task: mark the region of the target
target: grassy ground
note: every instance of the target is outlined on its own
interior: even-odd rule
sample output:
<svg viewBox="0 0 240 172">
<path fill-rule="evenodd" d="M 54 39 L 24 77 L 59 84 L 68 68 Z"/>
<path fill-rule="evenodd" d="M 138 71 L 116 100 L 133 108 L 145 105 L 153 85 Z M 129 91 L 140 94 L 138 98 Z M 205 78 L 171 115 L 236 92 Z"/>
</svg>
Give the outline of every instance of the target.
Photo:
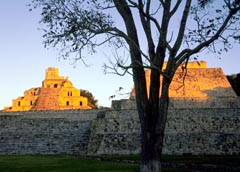
<svg viewBox="0 0 240 172">
<path fill-rule="evenodd" d="M 181 163 L 188 164 L 208 164 L 223 165 L 236 166 L 240 166 L 240 156 L 236 155 L 237 156 L 227 156 L 209 155 L 163 155 L 162 160 L 163 162 L 168 163 L 172 163 L 177 164 Z M 140 159 L 140 155 L 101 155 L 99 156 L 89 156 L 91 157 L 102 158 L 104 161 L 104 159 L 109 160 L 128 160 L 139 161 Z"/>
<path fill-rule="evenodd" d="M 91 156 L 91 158 L 100 158 L 104 161 L 94 160 L 86 160 L 85 157 L 63 156 L 22 156 L 0 156 L 0 172 L 139 172 L 139 166 L 137 163 L 135 164 L 119 162 L 106 162 L 103 160 L 128 160 L 139 161 L 139 155 L 121 155 L 103 156 L 99 156 L 95 157 Z M 163 156 L 163 161 L 166 163 L 171 163 L 178 164 L 182 163 L 187 164 L 214 164 L 234 166 L 240 166 L 240 156 L 197 156 L 185 155 L 183 156 Z M 193 170 L 182 170 L 171 168 L 164 168 L 163 172 L 193 172 Z"/>
<path fill-rule="evenodd" d="M 108 162 L 104 162 L 92 160 L 84 160 L 77 158 L 79 157 L 65 156 L 0 156 L 0 172 L 137 172 L 139 168 L 137 164 L 116 163 Z"/>
</svg>

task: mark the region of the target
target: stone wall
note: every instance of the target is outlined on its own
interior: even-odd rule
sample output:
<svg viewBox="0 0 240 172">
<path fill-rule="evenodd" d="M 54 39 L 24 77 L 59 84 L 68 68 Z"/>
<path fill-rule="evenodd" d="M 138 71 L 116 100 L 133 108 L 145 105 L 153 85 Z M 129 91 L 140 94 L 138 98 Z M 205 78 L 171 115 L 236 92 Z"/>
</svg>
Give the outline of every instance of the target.
<svg viewBox="0 0 240 172">
<path fill-rule="evenodd" d="M 234 108 L 240 108 L 240 97 L 228 97 L 208 98 L 202 98 L 191 97 L 187 98 L 170 98 L 169 108 L 175 108 L 173 109 L 180 108 L 193 109 L 197 108 L 201 109 L 202 108 L 208 108 L 209 110 L 221 108 L 229 109 Z M 135 99 L 123 99 L 122 100 L 118 100 L 112 101 L 112 109 L 118 110 L 131 109 L 136 109 Z"/>
<path fill-rule="evenodd" d="M 92 122 L 96 116 L 96 112 L 93 110 L 89 111 L 43 111 L 11 113 L 0 113 L 0 154 L 85 154 L 87 150 L 88 142 L 91 130 Z"/>
<path fill-rule="evenodd" d="M 234 91 L 228 81 L 221 68 L 189 68 L 188 67 L 186 71 L 183 71 L 181 67 L 176 70 L 176 71 L 173 78 L 169 88 L 169 97 L 171 98 L 176 97 L 181 98 L 185 97 L 186 98 L 194 97 L 199 98 L 208 98 L 213 97 L 211 98 L 222 97 L 236 97 L 236 95 Z M 149 95 L 151 70 L 146 70 L 145 72 L 147 92 Z M 130 97 L 135 99 L 135 88 L 133 87 Z M 160 80 L 162 80 L 162 77 L 160 77 Z"/>
<path fill-rule="evenodd" d="M 190 108 L 180 108 L 176 109 L 169 109 L 168 120 L 166 125 L 165 144 L 163 151 L 164 154 L 236 154 L 240 155 L 240 108 L 233 108 L 229 109 L 225 108 L 220 109 L 220 108 L 212 110 L 208 108 L 188 109 Z M 91 154 L 107 154 L 138 153 L 140 150 L 140 128 L 136 111 L 134 110 L 120 110 L 118 111 L 107 111 L 104 117 L 96 119 L 93 124 L 93 129 L 90 141 L 88 153 Z"/>
<path fill-rule="evenodd" d="M 138 153 L 140 150 L 140 127 L 137 113 L 135 109 L 121 107 L 121 103 L 113 109 L 92 110 L 56 111 L 41 111 L 6 113 L 0 112 L 0 154 L 121 154 Z M 240 103 L 239 99 L 233 98 L 228 100 L 222 99 L 217 103 L 213 103 L 216 101 L 206 101 L 204 106 L 200 106 L 199 102 L 187 100 L 180 103 L 176 101 L 172 100 L 170 106 L 166 131 L 165 144 L 163 152 L 167 154 L 240 154 Z M 191 108 L 186 105 L 190 103 L 195 108 Z"/>
</svg>

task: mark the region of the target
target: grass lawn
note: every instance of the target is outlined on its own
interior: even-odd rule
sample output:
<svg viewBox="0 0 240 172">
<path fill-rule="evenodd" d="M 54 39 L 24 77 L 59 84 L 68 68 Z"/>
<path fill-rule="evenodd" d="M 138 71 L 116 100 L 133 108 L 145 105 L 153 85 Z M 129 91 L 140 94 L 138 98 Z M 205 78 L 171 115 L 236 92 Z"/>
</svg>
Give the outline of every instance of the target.
<svg viewBox="0 0 240 172">
<path fill-rule="evenodd" d="M 117 162 L 109 162 L 93 160 L 84 160 L 84 157 L 71 156 L 51 155 L 36 155 L 32 156 L 28 155 L 14 155 L 10 156 L 0 156 L 0 172 L 139 172 L 139 164 L 133 164 Z M 171 163 L 200 164 L 216 164 L 234 166 L 240 166 L 240 156 L 194 156 L 190 155 L 176 156 L 168 156 L 163 156 L 163 162 Z M 134 160 L 138 161 L 140 157 L 139 155 L 107 155 L 105 156 L 92 156 L 90 157 L 101 158 L 104 160 Z M 194 172 L 191 170 L 183 170 L 168 168 L 163 169 L 164 172 Z"/>
<path fill-rule="evenodd" d="M 220 155 L 163 155 L 162 157 L 162 161 L 168 163 L 172 163 L 177 164 L 181 163 L 188 164 L 208 164 L 223 165 L 236 166 L 240 166 L 240 156 L 238 155 L 229 155 L 224 156 Z M 96 156 L 92 156 L 90 157 L 102 158 L 103 160 L 106 159 L 126 160 L 132 160 L 139 161 L 140 157 L 140 155 L 98 155 Z"/>
<path fill-rule="evenodd" d="M 139 168 L 137 164 L 116 163 L 96 161 L 94 160 L 84 160 L 77 158 L 79 157 L 67 156 L 0 156 L 0 172 L 137 172 Z"/>
</svg>

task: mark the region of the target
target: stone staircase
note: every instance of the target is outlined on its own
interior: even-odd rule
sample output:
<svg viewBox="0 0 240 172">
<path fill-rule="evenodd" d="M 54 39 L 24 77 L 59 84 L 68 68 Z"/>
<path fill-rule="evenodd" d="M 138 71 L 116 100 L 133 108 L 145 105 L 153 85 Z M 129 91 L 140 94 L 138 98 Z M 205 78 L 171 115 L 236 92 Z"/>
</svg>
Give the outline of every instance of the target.
<svg viewBox="0 0 240 172">
<path fill-rule="evenodd" d="M 60 93 L 61 89 L 62 88 L 53 88 L 55 89 L 49 88 L 41 88 L 40 93 L 36 101 L 36 106 L 35 106 L 30 110 L 51 110 L 58 109 L 59 107 L 59 102 L 58 97 Z"/>
</svg>

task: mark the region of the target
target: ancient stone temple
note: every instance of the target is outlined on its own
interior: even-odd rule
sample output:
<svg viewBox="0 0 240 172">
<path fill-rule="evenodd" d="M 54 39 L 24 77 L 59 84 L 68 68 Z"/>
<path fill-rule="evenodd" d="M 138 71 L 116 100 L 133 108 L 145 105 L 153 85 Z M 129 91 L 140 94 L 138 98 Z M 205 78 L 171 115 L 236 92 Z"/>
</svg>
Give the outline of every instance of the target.
<svg viewBox="0 0 240 172">
<path fill-rule="evenodd" d="M 0 112 L 0 155 L 28 154 L 32 155 L 47 154 L 88 155 L 101 154 L 139 154 L 141 147 L 141 140 L 140 123 L 133 92 L 131 99 L 119 100 L 112 101 L 112 109 L 104 109 L 81 111 L 70 110 L 60 111 L 51 111 L 5 112 Z M 194 62 L 188 64 L 187 70 L 183 70 L 184 66 L 180 67 L 177 71 L 170 88 L 170 100 L 166 125 L 163 150 L 163 154 L 180 155 L 240 155 L 240 97 L 237 97 L 220 68 L 207 68 L 205 62 Z M 75 89 L 67 78 L 58 76 L 58 70 L 54 68 L 49 68 L 46 72 L 46 77 L 41 88 L 35 88 L 25 91 L 24 96 L 13 101 L 13 106 L 5 111 L 36 110 L 40 110 L 49 108 L 54 109 L 61 109 L 88 108 L 86 98 L 80 96 L 79 90 Z M 146 71 L 147 83 L 149 86 L 149 76 L 150 72 Z"/>
<path fill-rule="evenodd" d="M 232 98 L 234 99 L 237 97 L 221 68 L 207 68 L 207 64 L 204 60 L 199 62 L 189 62 L 185 68 L 184 64 L 178 68 L 169 87 L 170 106 L 174 106 L 175 108 L 179 107 L 193 107 L 197 104 L 202 107 L 204 107 L 204 101 L 207 105 L 209 102 L 213 103 L 217 103 L 223 101 L 227 101 Z M 114 101 L 112 103 L 113 108 L 129 108 L 135 108 L 135 91 L 134 86 L 130 96 L 130 100 L 126 100 Z M 145 72 L 147 88 L 149 94 L 150 82 L 150 70 L 146 70 Z M 164 63 L 164 68 L 166 67 L 166 63 Z"/>
<path fill-rule="evenodd" d="M 198 62 L 189 62 L 185 70 L 184 64 L 178 68 L 175 74 L 169 89 L 169 96 L 173 98 L 196 98 L 201 99 L 199 98 L 219 97 L 223 97 L 236 96 L 231 86 L 223 72 L 220 68 L 207 68 L 207 65 L 205 61 Z M 151 88 L 150 87 L 150 70 L 146 70 L 145 73 L 147 85 L 147 89 Z M 135 98 L 135 93 L 134 88 L 131 93 L 131 98 Z M 167 64 L 164 64 L 164 69 Z"/>
<path fill-rule="evenodd" d="M 45 78 L 42 82 L 42 87 L 32 88 L 24 92 L 24 96 L 22 96 L 12 100 L 12 106 L 4 108 L 4 111 L 19 111 L 40 110 L 55 110 L 78 109 L 92 109 L 88 105 L 88 98 L 81 96 L 80 89 L 74 88 L 72 82 L 66 77 L 59 76 L 59 72 L 57 68 L 48 68 L 46 71 Z"/>
</svg>

